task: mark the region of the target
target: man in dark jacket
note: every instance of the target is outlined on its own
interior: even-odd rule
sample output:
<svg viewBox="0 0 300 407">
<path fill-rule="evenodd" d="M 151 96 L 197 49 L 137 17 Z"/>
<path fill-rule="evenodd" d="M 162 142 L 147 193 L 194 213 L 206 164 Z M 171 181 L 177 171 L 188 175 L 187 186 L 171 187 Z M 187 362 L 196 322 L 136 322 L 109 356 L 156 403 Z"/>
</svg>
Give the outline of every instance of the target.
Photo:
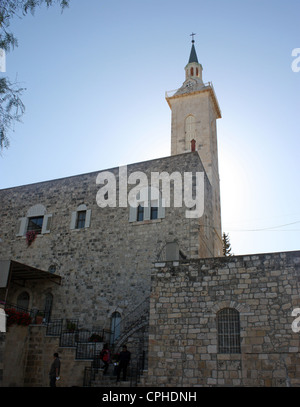
<svg viewBox="0 0 300 407">
<path fill-rule="evenodd" d="M 127 350 L 127 346 L 124 345 L 122 350 L 119 355 L 119 363 L 117 371 L 117 383 L 120 379 L 121 370 L 123 370 L 123 381 L 126 381 L 127 368 L 131 358 L 131 353 Z"/>
<path fill-rule="evenodd" d="M 54 353 L 53 358 L 54 356 L 54 360 L 51 366 L 49 374 L 50 382 L 50 387 L 56 387 L 56 380 L 59 380 L 60 370 L 60 361 L 58 353 Z"/>
</svg>

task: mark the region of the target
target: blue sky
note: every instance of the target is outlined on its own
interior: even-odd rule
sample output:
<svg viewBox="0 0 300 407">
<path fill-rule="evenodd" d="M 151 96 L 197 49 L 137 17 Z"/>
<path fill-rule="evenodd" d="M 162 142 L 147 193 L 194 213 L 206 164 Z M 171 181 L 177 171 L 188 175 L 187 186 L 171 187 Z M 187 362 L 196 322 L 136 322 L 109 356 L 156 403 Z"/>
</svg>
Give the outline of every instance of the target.
<svg viewBox="0 0 300 407">
<path fill-rule="evenodd" d="M 6 55 L 6 70 L 11 80 L 17 80 L 27 89 L 23 97 L 27 112 L 10 136 L 11 146 L 0 156 L 0 189 L 95 171 L 170 155 L 171 113 L 165 99 L 165 91 L 179 88 L 184 80 L 184 69 L 190 53 L 190 33 L 195 32 L 197 56 L 204 68 L 203 77 L 205 82 L 212 81 L 216 92 L 223 116 L 218 122 L 218 139 L 223 231 L 228 232 L 234 254 L 259 253 L 300 249 L 299 175 L 300 171 L 299 142 L 300 74 L 292 71 L 292 49 L 300 47 L 299 22 L 300 0 L 144 0 L 71 0 L 70 8 L 61 13 L 58 7 L 42 8 L 22 19 L 16 18 L 10 27 L 19 39 L 19 47 Z"/>
</svg>

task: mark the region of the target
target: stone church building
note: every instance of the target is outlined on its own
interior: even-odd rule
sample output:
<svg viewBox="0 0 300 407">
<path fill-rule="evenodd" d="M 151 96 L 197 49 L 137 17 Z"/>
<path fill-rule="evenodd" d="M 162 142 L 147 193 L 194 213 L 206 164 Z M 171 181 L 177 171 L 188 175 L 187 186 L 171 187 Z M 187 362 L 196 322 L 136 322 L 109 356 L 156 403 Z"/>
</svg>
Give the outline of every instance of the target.
<svg viewBox="0 0 300 407">
<path fill-rule="evenodd" d="M 291 326 L 296 316 L 291 314 L 299 302 L 300 252 L 272 253 L 255 255 L 223 257 L 217 139 L 217 119 L 221 118 L 221 112 L 212 83 L 203 83 L 202 67 L 198 60 L 193 40 L 189 61 L 185 68 L 185 80 L 178 90 L 165 93 L 172 115 L 170 156 L 86 174 L 2 190 L 0 194 L 0 306 L 7 315 L 7 330 L 0 334 L 0 386 L 48 386 L 48 373 L 54 352 L 59 352 L 62 362 L 61 379 L 57 386 L 95 386 L 108 385 L 99 369 L 98 356 L 105 341 L 116 353 L 124 343 L 132 353 L 129 385 L 152 386 L 300 386 L 299 335 Z M 155 188 L 150 180 L 157 180 Z M 31 318 L 26 324 L 25 315 Z"/>
</svg>

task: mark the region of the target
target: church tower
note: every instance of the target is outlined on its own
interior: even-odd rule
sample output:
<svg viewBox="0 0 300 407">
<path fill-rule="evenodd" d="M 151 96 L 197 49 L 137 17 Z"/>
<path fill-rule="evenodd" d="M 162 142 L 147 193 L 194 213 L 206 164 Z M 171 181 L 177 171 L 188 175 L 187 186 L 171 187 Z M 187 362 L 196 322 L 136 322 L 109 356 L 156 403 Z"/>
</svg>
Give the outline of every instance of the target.
<svg viewBox="0 0 300 407">
<path fill-rule="evenodd" d="M 193 38 L 192 46 L 188 63 L 185 67 L 185 80 L 182 86 L 175 91 L 170 92 L 166 92 L 166 99 L 171 109 L 171 155 L 175 155 L 196 150 L 200 157 L 212 187 L 213 195 L 213 219 L 210 226 L 214 228 L 214 256 L 222 256 L 221 208 L 220 207 L 220 188 L 218 162 L 217 131 L 216 121 L 221 117 L 221 112 L 213 86 L 211 82 L 204 83 L 202 79 L 203 68 L 198 59 Z"/>
</svg>

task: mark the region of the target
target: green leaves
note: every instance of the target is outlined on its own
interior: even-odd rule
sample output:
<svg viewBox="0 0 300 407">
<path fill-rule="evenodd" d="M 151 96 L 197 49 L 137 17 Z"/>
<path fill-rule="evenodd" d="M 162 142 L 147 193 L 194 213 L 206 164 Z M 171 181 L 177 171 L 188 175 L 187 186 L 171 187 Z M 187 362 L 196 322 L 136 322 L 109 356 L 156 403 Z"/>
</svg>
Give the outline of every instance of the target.
<svg viewBox="0 0 300 407">
<path fill-rule="evenodd" d="M 229 235 L 224 232 L 222 237 L 223 245 L 223 255 L 226 256 L 232 256 L 233 254 L 231 252 L 231 246 L 229 238 Z"/>
<path fill-rule="evenodd" d="M 0 48 L 8 52 L 19 45 L 17 39 L 12 33 L 8 31 L 11 19 L 17 16 L 21 18 L 21 17 L 29 13 L 34 14 L 36 8 L 45 4 L 48 8 L 57 2 L 60 6 L 62 11 L 69 6 L 69 0 L 0 0 Z M 8 78 L 0 78 L 0 152 L 9 146 L 9 142 L 8 135 L 9 131 L 13 129 L 13 124 L 15 121 L 19 121 L 25 110 L 25 107 L 21 99 L 21 95 L 26 88 L 20 88 L 17 83 L 11 83 Z"/>
<path fill-rule="evenodd" d="M 18 84 L 12 83 L 6 78 L 0 78 L 0 143 L 0 151 L 9 146 L 9 140 L 7 135 L 9 130 L 11 130 L 14 122 L 19 121 L 25 110 L 25 107 L 21 99 L 21 95 L 25 88 L 20 88 Z"/>
</svg>

